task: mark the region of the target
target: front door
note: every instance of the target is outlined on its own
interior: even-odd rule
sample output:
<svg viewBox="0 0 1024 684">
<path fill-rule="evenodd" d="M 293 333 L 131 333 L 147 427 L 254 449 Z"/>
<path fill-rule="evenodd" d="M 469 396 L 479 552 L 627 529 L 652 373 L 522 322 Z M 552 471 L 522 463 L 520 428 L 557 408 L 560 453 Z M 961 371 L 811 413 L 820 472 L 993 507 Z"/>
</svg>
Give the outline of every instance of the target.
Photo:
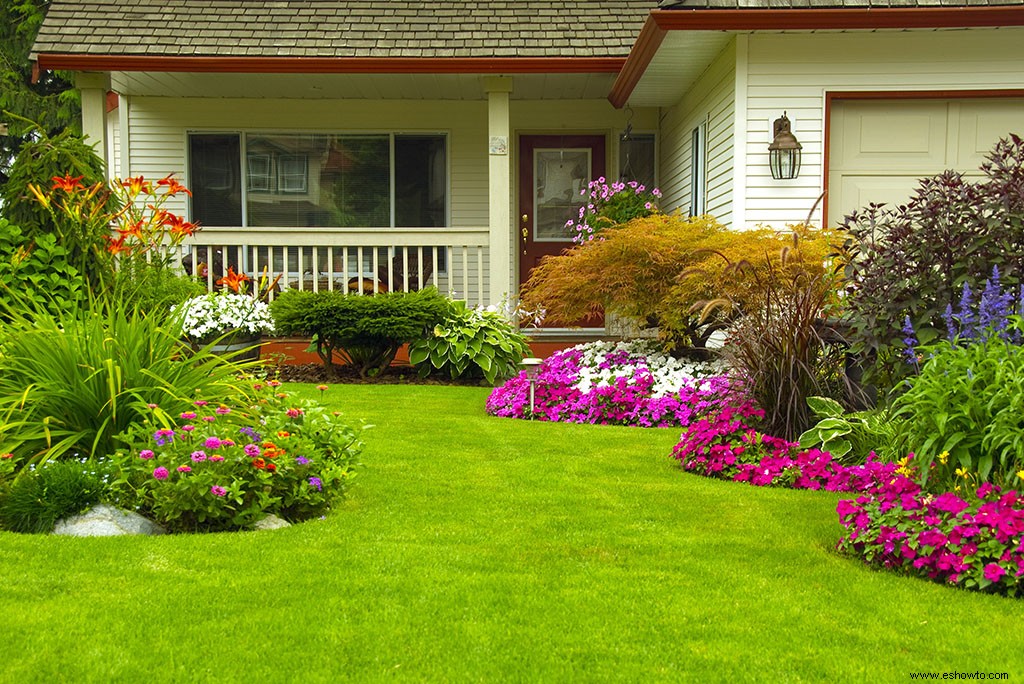
<svg viewBox="0 0 1024 684">
<path fill-rule="evenodd" d="M 580 207 L 586 202 L 587 186 L 590 181 L 605 175 L 606 140 L 602 135 L 529 135 L 519 137 L 519 202 L 520 284 L 527 281 L 532 270 L 544 256 L 561 254 L 563 250 L 572 246 L 572 233 L 566 226 L 567 221 L 578 219 Z M 586 327 L 602 327 L 602 318 L 592 318 L 579 323 Z"/>
</svg>

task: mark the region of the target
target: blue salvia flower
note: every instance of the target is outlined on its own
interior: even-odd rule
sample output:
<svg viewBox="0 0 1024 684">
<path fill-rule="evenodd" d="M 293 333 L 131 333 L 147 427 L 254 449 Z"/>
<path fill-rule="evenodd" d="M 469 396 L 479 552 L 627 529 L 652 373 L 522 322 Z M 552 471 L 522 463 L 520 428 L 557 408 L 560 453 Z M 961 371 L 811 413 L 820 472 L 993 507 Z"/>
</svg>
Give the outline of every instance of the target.
<svg viewBox="0 0 1024 684">
<path fill-rule="evenodd" d="M 903 342 L 905 346 L 903 353 L 907 363 L 916 365 L 917 361 L 916 349 L 918 342 L 914 328 L 909 315 L 906 315 L 902 331 L 904 335 Z"/>
<path fill-rule="evenodd" d="M 979 305 L 978 331 L 983 341 L 992 335 L 1000 335 L 1007 326 L 1007 320 L 1012 302 L 1012 296 L 1002 292 L 998 267 L 994 265 L 991 277 L 986 281 Z"/>
<path fill-rule="evenodd" d="M 943 316 L 946 326 L 948 340 L 955 345 L 958 335 L 957 325 L 954 318 L 952 305 L 947 303 Z"/>
<path fill-rule="evenodd" d="M 975 337 L 974 325 L 974 319 L 972 310 L 973 298 L 969 284 L 964 281 L 962 294 L 959 306 L 959 312 L 957 317 L 959 324 L 959 335 L 961 339 L 970 340 Z"/>
</svg>

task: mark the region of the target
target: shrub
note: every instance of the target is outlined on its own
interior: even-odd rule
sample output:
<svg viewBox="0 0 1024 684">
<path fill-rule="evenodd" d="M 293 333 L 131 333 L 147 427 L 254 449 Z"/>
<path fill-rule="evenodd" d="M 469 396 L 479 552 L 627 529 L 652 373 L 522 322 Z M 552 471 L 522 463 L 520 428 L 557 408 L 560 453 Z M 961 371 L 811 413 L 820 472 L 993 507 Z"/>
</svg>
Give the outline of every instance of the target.
<svg viewBox="0 0 1024 684">
<path fill-rule="evenodd" d="M 6 310 L 16 306 L 34 311 L 43 310 L 55 316 L 63 311 L 76 309 L 86 297 L 86 290 L 83 278 L 76 268 L 69 263 L 67 250 L 57 243 L 57 238 L 52 234 L 40 233 L 33 239 L 29 239 L 18 226 L 0 218 L 0 291 L 3 295 L 0 299 L 4 310 L 0 310 L 0 319 L 7 320 Z"/>
<path fill-rule="evenodd" d="M 19 461 L 42 461 L 70 454 L 97 457 L 112 454 L 120 444 L 116 436 L 151 412 L 148 404 L 159 405 L 172 416 L 191 405 L 197 391 L 214 393 L 244 405 L 247 392 L 235 377 L 240 367 L 202 349 L 184 358 L 180 323 L 111 306 L 108 310 L 64 314 L 59 318 L 19 314 L 8 325 L 0 347 L 0 452 L 12 452 Z"/>
<path fill-rule="evenodd" d="M 769 230 L 729 231 L 709 217 L 687 219 L 672 215 L 656 214 L 602 231 L 602 240 L 588 241 L 557 256 L 545 257 L 522 289 L 522 305 L 529 310 L 544 310 L 546 322 L 569 324 L 604 311 L 630 319 L 642 326 L 657 326 L 665 347 L 704 346 L 709 336 L 725 324 L 721 318 L 703 319 L 700 314 L 707 301 L 727 299 L 742 307 L 755 296 L 756 283 L 745 275 L 765 269 L 791 243 L 792 237 Z M 792 265 L 799 260 L 807 270 L 825 271 L 822 265 L 835 240 L 832 233 L 802 230 L 802 248 L 789 259 Z M 749 271 L 725 278 L 730 263 L 748 263 Z"/>
<path fill-rule="evenodd" d="M 684 425 L 716 407 L 727 404 L 731 399 L 730 385 L 715 364 L 701 363 L 684 364 L 656 351 L 645 342 L 623 343 L 596 342 L 578 346 L 552 355 L 541 364 L 534 385 L 534 412 L 530 412 L 530 383 L 524 371 L 493 391 L 487 401 L 487 412 L 494 416 L 581 423 L 636 425 L 646 427 L 662 427 Z"/>
<path fill-rule="evenodd" d="M 830 453 L 837 460 L 847 464 L 862 463 L 869 453 L 876 453 L 882 461 L 890 462 L 898 459 L 906 452 L 903 439 L 899 433 L 899 422 L 886 407 L 847 413 L 841 403 L 826 397 L 807 397 L 808 406 L 819 421 L 799 437 L 799 444 L 802 449 L 819 448 Z"/>
<path fill-rule="evenodd" d="M 40 468 L 25 471 L 15 479 L 0 501 L 0 522 L 4 528 L 15 532 L 28 533 L 44 533 L 52 531 L 58 520 L 78 514 L 99 502 L 106 492 L 106 486 L 99 473 L 83 462 L 69 461 L 58 463 L 50 463 Z"/>
<path fill-rule="evenodd" d="M 368 296 L 354 293 L 293 291 L 286 292 L 272 303 L 271 308 L 278 333 L 285 335 L 300 335 L 312 337 L 317 352 L 329 372 L 333 373 L 335 353 L 346 363 L 356 366 L 363 378 L 378 373 L 391 364 L 402 345 L 423 337 L 427 331 L 444 320 L 447 309 L 447 300 L 432 287 L 413 292 L 396 292 Z"/>
<path fill-rule="evenodd" d="M 524 356 L 531 353 L 524 335 L 498 311 L 469 308 L 463 301 L 451 301 L 445 319 L 433 328 L 429 336 L 410 342 L 409 357 L 411 363 L 418 368 L 419 376 L 425 377 L 434 371 L 445 373 L 454 379 L 464 376 L 485 378 L 492 385 L 499 379 L 505 379 L 515 374 Z"/>
<path fill-rule="evenodd" d="M 896 362 L 891 350 L 899 347 L 900 327 L 908 314 L 923 343 L 932 340 L 944 327 L 942 317 L 948 307 L 956 307 L 964 283 L 977 289 L 995 265 L 999 266 L 1009 284 L 1017 287 L 1024 277 L 1024 142 L 1017 135 L 998 142 L 981 167 L 985 178 L 973 182 L 952 171 L 922 180 L 907 204 L 886 210 L 875 204 L 848 217 L 844 225 L 849 232 L 847 276 L 850 282 L 849 317 L 857 346 L 881 358 L 882 374 L 905 374 L 906 367 Z"/>
<path fill-rule="evenodd" d="M 750 276 L 757 284 L 758 298 L 748 303 L 743 316 L 731 327 L 722 355 L 764 412 L 766 429 L 773 434 L 793 440 L 815 423 L 806 399 L 813 396 L 827 396 L 849 402 L 854 392 L 845 375 L 845 348 L 827 322 L 835 308 L 834 277 L 789 262 L 789 253 L 783 254 L 778 264 L 771 263 L 761 272 L 751 271 Z M 735 272 L 744 272 L 749 268 L 741 262 L 735 265 Z"/>
<path fill-rule="evenodd" d="M 114 495 L 120 506 L 136 508 L 170 529 L 180 531 L 211 531 L 246 527 L 271 513 L 296 521 L 323 514 L 344 494 L 362 447 L 357 431 L 341 422 L 337 415 L 309 402 L 296 402 L 276 389 L 279 382 L 258 383 L 260 419 L 256 424 L 219 403 L 199 400 L 188 410 L 181 412 L 171 427 L 160 427 L 160 415 L 152 414 L 130 428 L 124 437 L 130 448 L 116 453 Z"/>
</svg>

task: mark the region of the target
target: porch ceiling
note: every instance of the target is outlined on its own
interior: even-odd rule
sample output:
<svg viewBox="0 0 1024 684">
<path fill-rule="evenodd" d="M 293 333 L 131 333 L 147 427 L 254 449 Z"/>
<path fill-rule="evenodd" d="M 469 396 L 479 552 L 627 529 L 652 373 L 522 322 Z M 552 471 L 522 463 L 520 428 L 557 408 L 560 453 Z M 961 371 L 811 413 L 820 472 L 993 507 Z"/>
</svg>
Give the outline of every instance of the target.
<svg viewBox="0 0 1024 684">
<path fill-rule="evenodd" d="M 321 99 L 450 100 L 482 100 L 487 98 L 483 86 L 483 74 L 379 74 L 335 73 L 327 74 L 138 72 L 111 72 L 111 84 L 114 91 L 125 95 L 183 97 Z M 587 73 L 547 74 L 514 74 L 512 98 L 528 100 L 571 99 L 605 99 L 615 78 L 615 73 Z"/>
</svg>

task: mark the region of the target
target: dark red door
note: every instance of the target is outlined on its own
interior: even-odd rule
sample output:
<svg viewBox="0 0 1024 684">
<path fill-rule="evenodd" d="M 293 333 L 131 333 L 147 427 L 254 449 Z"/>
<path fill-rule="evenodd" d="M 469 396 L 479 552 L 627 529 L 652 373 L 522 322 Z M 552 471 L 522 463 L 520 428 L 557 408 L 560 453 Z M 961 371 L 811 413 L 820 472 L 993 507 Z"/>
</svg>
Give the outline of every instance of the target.
<svg viewBox="0 0 1024 684">
<path fill-rule="evenodd" d="M 590 181 L 605 175 L 606 138 L 601 135 L 524 135 L 519 138 L 519 202 L 520 284 L 528 280 L 530 271 L 547 255 L 557 255 L 572 245 L 572 235 L 565 222 L 578 218 L 580 207 L 585 203 L 587 186 Z M 604 323 L 602 316 L 579 322 L 583 327 L 602 327 Z"/>
</svg>

